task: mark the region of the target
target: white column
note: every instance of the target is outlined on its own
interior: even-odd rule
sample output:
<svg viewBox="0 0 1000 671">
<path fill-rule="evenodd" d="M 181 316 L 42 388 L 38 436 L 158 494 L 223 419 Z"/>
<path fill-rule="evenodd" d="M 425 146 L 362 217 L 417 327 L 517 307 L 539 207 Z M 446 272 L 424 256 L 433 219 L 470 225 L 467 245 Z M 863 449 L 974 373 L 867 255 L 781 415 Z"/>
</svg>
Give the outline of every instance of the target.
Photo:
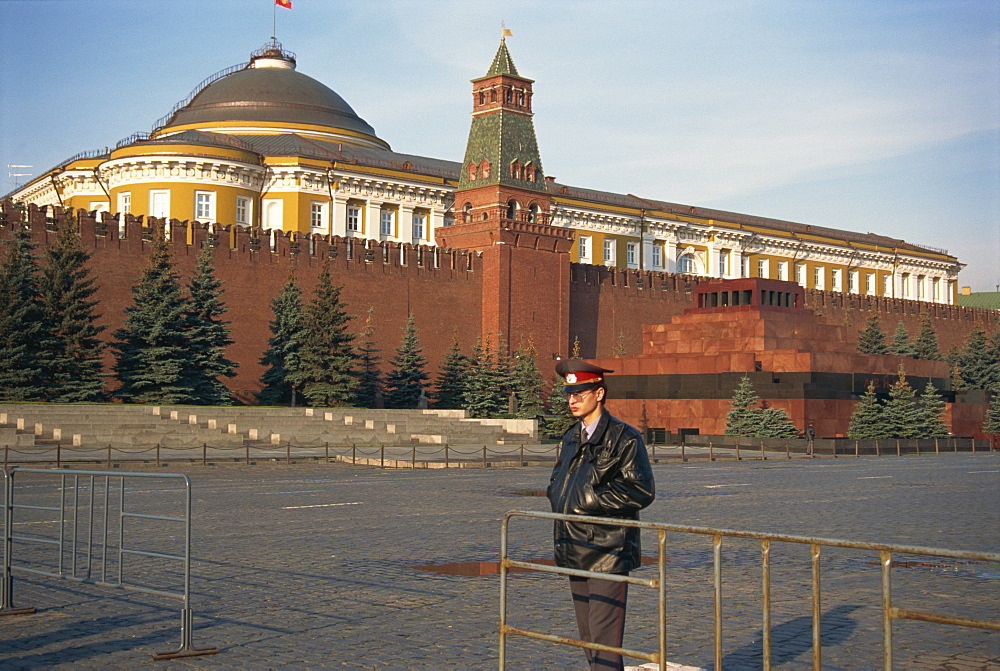
<svg viewBox="0 0 1000 671">
<path fill-rule="evenodd" d="M 435 208 L 431 208 L 428 224 L 427 239 L 429 245 L 436 245 L 436 230 L 444 225 L 445 213 L 444 209 Z"/>
<path fill-rule="evenodd" d="M 401 204 L 398 209 L 398 215 L 397 228 L 399 241 L 414 244 L 424 244 L 425 240 L 413 241 L 413 227 L 412 222 L 414 206 Z"/>
<path fill-rule="evenodd" d="M 335 194 L 330 209 L 330 230 L 333 235 L 342 237 L 346 237 L 347 207 L 348 197 L 343 195 Z"/>
<path fill-rule="evenodd" d="M 380 227 L 381 202 L 368 200 L 366 204 L 365 209 L 365 238 L 376 240 L 381 240 Z"/>
<path fill-rule="evenodd" d="M 664 270 L 667 272 L 677 272 L 677 261 L 676 257 L 677 253 L 677 243 L 676 239 L 669 239 L 664 241 Z"/>
</svg>

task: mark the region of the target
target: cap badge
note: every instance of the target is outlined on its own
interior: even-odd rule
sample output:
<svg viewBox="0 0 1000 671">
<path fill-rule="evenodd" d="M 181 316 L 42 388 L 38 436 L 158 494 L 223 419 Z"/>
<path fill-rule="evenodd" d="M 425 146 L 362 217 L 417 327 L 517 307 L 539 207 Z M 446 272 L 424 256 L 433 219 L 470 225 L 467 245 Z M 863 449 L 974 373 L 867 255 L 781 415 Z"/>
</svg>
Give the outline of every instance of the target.
<svg viewBox="0 0 1000 671">
<path fill-rule="evenodd" d="M 568 373 L 565 377 L 566 383 L 571 385 L 577 383 L 577 378 L 576 374 L 572 373 Z"/>
</svg>

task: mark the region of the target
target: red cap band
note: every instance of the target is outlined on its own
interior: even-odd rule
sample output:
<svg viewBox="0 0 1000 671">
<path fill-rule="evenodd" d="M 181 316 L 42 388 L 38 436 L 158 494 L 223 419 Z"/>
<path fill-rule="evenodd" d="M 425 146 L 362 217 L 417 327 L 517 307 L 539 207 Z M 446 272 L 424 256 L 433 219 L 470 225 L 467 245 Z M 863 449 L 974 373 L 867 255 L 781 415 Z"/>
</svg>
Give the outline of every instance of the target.
<svg viewBox="0 0 1000 671">
<path fill-rule="evenodd" d="M 566 385 L 593 384 L 603 381 L 603 377 L 601 374 L 590 372 L 573 372 L 565 374 L 565 381 Z"/>
</svg>

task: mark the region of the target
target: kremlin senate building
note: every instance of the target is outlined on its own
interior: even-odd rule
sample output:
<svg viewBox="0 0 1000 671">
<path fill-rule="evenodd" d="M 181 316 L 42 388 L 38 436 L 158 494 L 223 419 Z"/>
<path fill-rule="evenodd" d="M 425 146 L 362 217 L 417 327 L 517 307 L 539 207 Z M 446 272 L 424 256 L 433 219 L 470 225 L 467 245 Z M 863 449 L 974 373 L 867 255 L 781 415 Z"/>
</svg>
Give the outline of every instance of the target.
<svg viewBox="0 0 1000 671">
<path fill-rule="evenodd" d="M 545 175 L 533 124 L 533 80 L 520 74 L 503 39 L 483 76 L 471 81 L 471 120 L 467 144 L 447 160 L 394 151 L 406 138 L 383 139 L 338 93 L 298 70 L 298 59 L 273 39 L 244 63 L 212 75 L 145 132 L 121 140 L 112 148 L 75 155 L 4 197 L 8 223 L 15 203 L 27 204 L 34 240 L 44 246 L 63 210 L 76 210 L 109 333 L 119 326 L 149 245 L 142 233 L 149 218 L 166 221 L 172 254 L 182 277 L 189 274 L 203 242 L 210 239 L 235 342 L 228 357 L 241 365 L 229 385 L 240 402 L 253 402 L 262 371 L 259 360 L 267 345 L 270 304 L 293 269 L 308 296 L 325 261 L 359 332 L 370 307 L 384 361 L 392 357 L 407 317 L 413 314 L 432 377 L 455 339 L 467 353 L 478 338 L 503 334 L 512 349 L 531 339 L 544 377 L 551 378 L 551 361 L 578 346 L 580 355 L 619 372 L 609 379 L 611 412 L 642 428 L 721 434 L 734 388 L 743 375 L 750 376 L 760 397 L 787 411 L 800 431 L 812 420 L 820 436 L 845 435 L 848 419 L 867 382 L 894 379 L 902 360 L 915 387 L 931 379 L 946 398 L 954 433 L 969 436 L 982 421 L 985 405 L 951 390 L 948 363 L 856 353 L 857 335 L 873 312 L 890 334 L 900 321 L 915 335 L 922 314 L 932 317 L 944 353 L 980 324 L 992 333 L 1000 323 L 999 312 L 957 306 L 959 260 L 947 252 L 886 237 L 673 203 L 657 194 L 637 196 L 560 183 Z"/>
</svg>

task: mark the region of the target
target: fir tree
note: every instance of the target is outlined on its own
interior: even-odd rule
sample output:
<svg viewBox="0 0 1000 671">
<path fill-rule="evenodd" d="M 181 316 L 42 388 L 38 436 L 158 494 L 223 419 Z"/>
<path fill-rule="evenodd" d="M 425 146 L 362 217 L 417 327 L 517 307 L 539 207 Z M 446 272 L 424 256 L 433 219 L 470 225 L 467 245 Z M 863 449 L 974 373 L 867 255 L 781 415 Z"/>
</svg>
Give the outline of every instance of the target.
<svg viewBox="0 0 1000 671">
<path fill-rule="evenodd" d="M 848 437 L 855 440 L 878 439 L 883 439 L 888 437 L 883 420 L 883 408 L 876 395 L 874 383 L 869 383 L 863 396 L 856 406 L 849 422 Z"/>
<path fill-rule="evenodd" d="M 959 360 L 959 369 L 966 388 L 990 390 L 1000 381 L 1000 362 L 995 360 L 991 349 L 990 343 L 982 326 L 978 325 L 967 338 Z"/>
<path fill-rule="evenodd" d="M 133 304 L 126 308 L 124 327 L 113 333 L 118 342 L 112 344 L 116 359 L 114 367 L 120 386 L 114 394 L 123 401 L 134 403 L 182 404 L 194 402 L 193 390 L 186 384 L 185 373 L 189 349 L 185 331 L 185 316 L 186 302 L 182 295 L 167 244 L 161 231 L 154 230 L 149 260 L 132 292 Z"/>
<path fill-rule="evenodd" d="M 415 408 L 429 377 L 425 370 L 427 360 L 422 353 L 412 313 L 404 324 L 402 341 L 392 361 L 394 368 L 387 377 L 385 399 L 387 408 Z"/>
<path fill-rule="evenodd" d="M 354 382 L 356 378 L 353 369 L 355 359 L 352 343 L 355 337 L 347 329 L 351 316 L 347 314 L 340 298 L 341 287 L 332 284 L 328 262 L 323 265 L 314 297 L 306 307 L 303 316 L 303 339 L 299 347 L 300 363 L 298 370 L 289 372 L 286 378 L 292 385 L 300 389 L 310 404 L 329 407 L 350 404 L 354 398 Z"/>
<path fill-rule="evenodd" d="M 727 415 L 727 421 L 724 435 L 745 436 L 756 436 L 759 429 L 761 410 L 758 406 L 760 399 L 754 390 L 749 377 L 744 375 L 734 392 L 734 397 L 731 401 L 732 408 Z"/>
<path fill-rule="evenodd" d="M 916 357 L 920 359 L 937 360 L 941 358 L 937 335 L 930 316 L 928 313 L 922 313 L 920 323 L 920 329 L 916 338 L 913 344 L 914 353 Z"/>
<path fill-rule="evenodd" d="M 533 343 L 530 339 L 527 343 L 521 345 L 516 352 L 513 370 L 513 388 L 518 401 L 517 418 L 534 418 L 543 414 L 544 410 L 542 399 L 543 380 L 537 368 L 536 353 Z"/>
<path fill-rule="evenodd" d="M 885 426 L 887 437 L 901 439 L 920 438 L 922 433 L 920 424 L 921 414 L 915 400 L 915 393 L 906 379 L 904 369 L 900 366 L 899 375 L 896 382 L 890 387 L 889 397 L 883 412 L 883 422 Z"/>
<path fill-rule="evenodd" d="M 467 381 L 465 385 L 464 406 L 470 417 L 479 418 L 493 417 L 500 413 L 501 406 L 501 400 L 496 388 L 494 377 L 496 369 L 496 362 L 490 339 L 490 334 L 487 334 L 485 341 L 481 338 L 477 340 L 470 363 Z"/>
<path fill-rule="evenodd" d="M 510 394 L 515 392 L 514 379 L 513 375 L 514 361 L 510 353 L 508 342 L 503 333 L 499 332 L 497 339 L 497 346 L 494 354 L 495 370 L 495 389 L 498 396 L 498 402 L 502 408 L 501 413 L 507 410 Z"/>
<path fill-rule="evenodd" d="M 198 255 L 195 271 L 188 285 L 189 299 L 185 313 L 186 336 L 190 354 L 185 370 L 186 384 L 191 387 L 194 403 L 206 405 L 229 405 L 233 403 L 230 391 L 219 378 L 223 377 L 233 378 L 238 364 L 226 358 L 226 348 L 234 343 L 230 335 L 230 322 L 219 319 L 228 310 L 221 300 L 222 282 L 216 277 L 212 260 L 212 247 L 207 241 Z"/>
<path fill-rule="evenodd" d="M 987 411 L 983 427 L 983 432 L 990 434 L 1000 434 L 1000 386 L 996 386 L 992 391 L 992 396 Z"/>
<path fill-rule="evenodd" d="M 873 314 L 869 319 L 865 328 L 859 335 L 857 351 L 864 354 L 885 354 L 889 352 L 885 342 L 885 334 L 882 330 L 879 318 L 877 314 Z"/>
<path fill-rule="evenodd" d="M 359 407 L 372 408 L 376 407 L 377 399 L 383 388 L 382 374 L 380 368 L 380 352 L 374 337 L 374 326 L 373 321 L 374 307 L 370 306 L 364 327 L 360 335 L 360 342 L 357 348 L 358 376 L 355 402 Z"/>
<path fill-rule="evenodd" d="M 299 388 L 289 379 L 299 373 L 301 361 L 300 353 L 301 345 L 305 337 L 303 322 L 301 290 L 295 278 L 293 269 L 278 296 L 273 299 L 271 303 L 273 318 L 270 324 L 271 337 L 268 342 L 268 349 L 258 362 L 267 368 L 261 377 L 262 389 L 257 395 L 258 401 L 265 405 L 281 405 L 288 403 L 295 407 Z"/>
<path fill-rule="evenodd" d="M 944 416 L 946 403 L 929 379 L 917 401 L 917 404 L 920 418 L 919 422 L 921 437 L 928 438 L 944 438 L 950 436 L 950 429 Z"/>
<path fill-rule="evenodd" d="M 904 323 L 900 321 L 894 334 L 891 345 L 889 347 L 889 353 L 899 356 L 914 356 L 915 352 L 913 346 L 910 342 L 909 335 Z"/>
<path fill-rule="evenodd" d="M 469 359 L 461 351 L 460 344 L 456 333 L 451 346 L 445 355 L 435 384 L 434 407 L 442 409 L 458 409 L 464 407 L 465 397 L 465 385 L 468 378 Z"/>
<path fill-rule="evenodd" d="M 791 438 L 798 437 L 799 433 L 791 419 L 785 410 L 771 407 L 764 407 L 760 412 L 758 416 L 758 427 L 753 437 L 774 438 Z"/>
<path fill-rule="evenodd" d="M 58 226 L 55 242 L 45 250 L 46 262 L 40 287 L 43 322 L 49 332 L 45 342 L 52 347 L 46 356 L 49 393 L 45 395 L 48 401 L 61 403 L 94 402 L 105 399 L 102 353 L 105 345 L 98 337 L 105 327 L 95 324 L 98 317 L 94 312 L 99 301 L 91 299 L 96 290 L 87 263 L 91 257 L 82 247 L 74 218 L 68 214 Z"/>
<path fill-rule="evenodd" d="M 35 245 L 31 242 L 29 230 L 20 224 L 15 224 L 6 254 L 0 266 L 0 401 L 12 402 L 41 400 L 48 388 L 47 376 L 49 363 L 41 353 L 48 349 L 48 336 L 36 281 L 38 270 L 37 260 L 33 252 Z"/>
<path fill-rule="evenodd" d="M 561 438 L 574 425 L 577 420 L 572 414 L 567 399 L 562 392 L 563 382 L 557 376 L 553 381 L 548 399 L 549 403 L 549 412 L 543 422 L 543 431 L 548 437 L 557 439 Z"/>
</svg>

